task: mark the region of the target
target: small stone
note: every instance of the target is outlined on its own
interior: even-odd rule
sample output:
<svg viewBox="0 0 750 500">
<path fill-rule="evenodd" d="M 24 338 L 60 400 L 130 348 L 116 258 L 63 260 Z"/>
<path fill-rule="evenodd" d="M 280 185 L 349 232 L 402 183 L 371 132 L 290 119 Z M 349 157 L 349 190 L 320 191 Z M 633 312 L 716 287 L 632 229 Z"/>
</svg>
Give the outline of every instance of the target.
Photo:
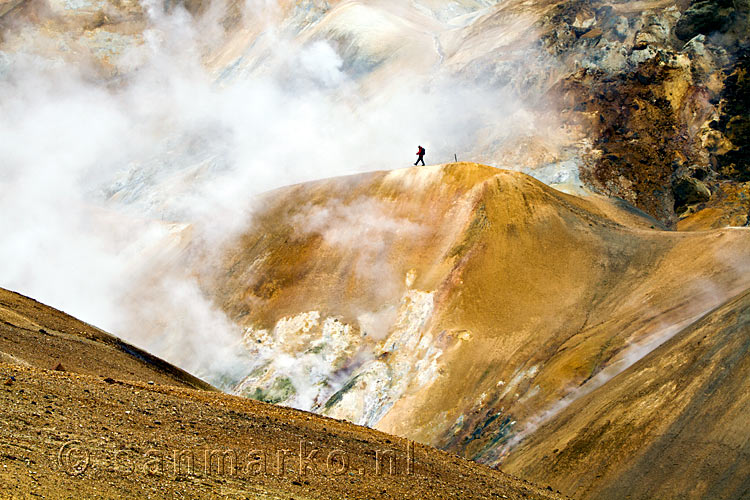
<svg viewBox="0 0 750 500">
<path fill-rule="evenodd" d="M 675 210 L 690 204 L 699 203 L 707 201 L 711 198 L 711 192 L 705 184 L 699 180 L 691 177 L 679 179 L 675 182 L 673 188 L 675 203 Z"/>
<path fill-rule="evenodd" d="M 595 39 L 600 38 L 603 34 L 603 32 L 601 28 L 593 28 L 581 36 L 581 39 Z"/>
</svg>

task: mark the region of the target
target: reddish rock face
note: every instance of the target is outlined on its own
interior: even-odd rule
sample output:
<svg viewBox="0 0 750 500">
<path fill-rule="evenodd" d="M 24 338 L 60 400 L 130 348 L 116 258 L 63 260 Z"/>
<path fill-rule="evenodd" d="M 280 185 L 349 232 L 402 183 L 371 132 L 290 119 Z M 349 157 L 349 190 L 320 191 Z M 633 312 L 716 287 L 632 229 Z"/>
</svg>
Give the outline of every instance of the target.
<svg viewBox="0 0 750 500">
<path fill-rule="evenodd" d="M 719 119 L 710 123 L 711 128 L 718 130 L 732 144 L 723 152 L 712 151 L 713 164 L 722 176 L 728 179 L 744 182 L 750 181 L 750 49 L 746 48 L 740 51 L 737 61 L 727 71 L 728 75 L 726 79 L 719 109 Z"/>
<path fill-rule="evenodd" d="M 744 71 L 748 6 L 730 2 L 694 2 L 683 12 L 662 6 L 641 10 L 606 9 L 596 10 L 596 22 L 583 35 L 573 30 L 573 20 L 585 9 L 582 2 L 565 2 L 558 5 L 542 23 L 551 34 L 544 37 L 546 49 L 560 60 L 578 59 L 584 67 L 563 77 L 554 91 L 562 96 L 564 116 L 586 129 L 594 148 L 585 158 L 582 177 L 589 185 L 605 193 L 623 198 L 669 225 L 686 216 L 710 207 L 714 226 L 722 225 L 715 218 L 718 214 L 736 210 L 723 202 L 711 202 L 703 197 L 689 201 L 684 198 L 684 178 L 695 178 L 720 198 L 724 189 L 735 189 L 722 180 L 744 181 L 743 145 L 747 143 L 747 113 Z M 569 31 L 576 36 L 561 36 Z"/>
</svg>

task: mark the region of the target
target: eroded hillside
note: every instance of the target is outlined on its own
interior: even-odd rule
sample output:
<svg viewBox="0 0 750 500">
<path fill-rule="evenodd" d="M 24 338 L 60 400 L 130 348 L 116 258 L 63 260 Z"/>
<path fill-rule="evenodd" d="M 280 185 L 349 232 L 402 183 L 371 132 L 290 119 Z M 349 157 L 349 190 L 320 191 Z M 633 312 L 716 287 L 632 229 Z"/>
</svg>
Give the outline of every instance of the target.
<svg viewBox="0 0 750 500">
<path fill-rule="evenodd" d="M 602 388 L 572 405 L 515 450 L 504 464 L 505 469 L 533 478 L 543 478 L 564 492 L 579 498 L 745 498 L 748 493 L 748 470 L 750 466 L 747 435 L 748 393 L 750 296 L 744 293 L 722 305 L 660 347 Z"/>
<path fill-rule="evenodd" d="M 50 370 L 144 382 L 148 381 L 189 388 L 216 391 L 212 386 L 153 355 L 103 331 L 57 310 L 16 293 L 0 289 L 0 361 Z"/>
<path fill-rule="evenodd" d="M 339 421 L 193 387 L 213 389 L 180 370 L 67 315 L 27 298 L 2 290 L 2 356 L 0 366 L 0 495 L 4 498 L 127 498 L 174 497 L 279 499 L 292 497 L 306 499 L 377 498 L 563 498 L 500 472 L 406 440 Z M 59 366 L 47 367 L 53 360 Z"/>
<path fill-rule="evenodd" d="M 308 409 L 428 443 L 483 462 L 499 464 L 507 452 L 566 407 L 608 381 L 719 304 L 750 287 L 747 229 L 735 228 L 697 232 L 667 232 L 643 213 L 600 197 L 582 198 L 558 192 L 523 174 L 473 164 L 462 163 L 367 174 L 294 186 L 269 193 L 260 203 L 248 231 L 207 262 L 204 284 L 232 320 L 245 327 L 244 342 L 252 360 L 235 391 L 249 397 Z"/>
<path fill-rule="evenodd" d="M 238 395 L 340 418 L 439 447 L 486 464 L 509 467 L 542 480 L 548 465 L 556 487 L 580 497 L 696 495 L 742 497 L 745 485 L 722 476 L 721 467 L 745 467 L 743 438 L 731 394 L 743 390 L 741 360 L 711 351 L 698 364 L 678 346 L 709 321 L 722 333 L 742 314 L 744 300 L 713 310 L 750 287 L 747 68 L 749 6 L 747 0 L 543 1 L 441 0 L 231 1 L 0 0 L 0 184 L 3 188 L 0 257 L 2 284 L 74 312 Z M 203 383 L 118 340 L 52 312 L 18 313 L 13 307 L 32 307 L 9 295 L 1 310 L 3 359 L 49 369 L 60 366 L 61 374 L 17 367 L 19 375 L 74 389 L 88 376 L 199 386 Z M 710 435 L 709 445 L 735 447 L 722 453 L 715 467 L 701 454 L 688 455 L 699 467 L 680 461 L 649 469 L 655 457 L 674 456 L 694 445 L 698 436 L 663 426 L 711 425 L 712 405 L 719 405 L 717 421 L 737 435 Z M 416 142 L 427 146 L 429 167 L 381 171 L 410 163 Z M 119 412 L 128 402 L 119 385 L 95 393 Z M 663 404 L 663 418 L 620 409 Z M 740 376 L 723 386 L 716 365 L 731 366 Z M 705 382 L 720 391 L 718 399 L 703 399 L 695 388 Z M 742 342 L 742 329 L 731 338 L 719 335 L 703 344 L 723 349 L 721 341 Z M 6 393 L 25 412 L 42 401 Z M 152 440 L 150 422 L 129 437 Z M 170 434 L 157 444 L 166 450 L 180 438 Z M 606 454 L 613 442 L 632 455 Z M 638 382 L 655 390 L 628 393 Z M 79 418 L 102 418 L 88 407 Z M 706 472 L 699 482 L 679 478 Z"/>
</svg>

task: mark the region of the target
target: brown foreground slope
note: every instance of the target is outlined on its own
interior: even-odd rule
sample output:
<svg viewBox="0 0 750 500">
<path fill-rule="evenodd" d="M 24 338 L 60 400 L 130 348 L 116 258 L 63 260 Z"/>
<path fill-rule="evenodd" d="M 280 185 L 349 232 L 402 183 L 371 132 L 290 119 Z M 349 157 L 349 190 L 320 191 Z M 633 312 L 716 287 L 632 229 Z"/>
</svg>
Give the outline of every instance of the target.
<svg viewBox="0 0 750 500">
<path fill-rule="evenodd" d="M 53 308 L 19 294 L 0 288 L 0 361 L 19 363 L 46 369 L 55 369 L 83 374 L 127 380 L 148 381 L 159 383 L 206 390 L 215 390 L 212 386 L 182 370 L 122 340 Z"/>
<path fill-rule="evenodd" d="M 73 318 L 21 296 L 3 290 L 1 297 L 3 357 L 0 361 L 0 498 L 235 498 L 302 499 L 333 498 L 562 498 L 507 475 L 425 446 L 339 421 L 189 386 L 203 384 L 163 362 Z M 66 371 L 39 368 L 53 363 L 62 363 Z"/>
<path fill-rule="evenodd" d="M 654 498 L 709 498 L 714 499 L 749 498 L 750 492 L 750 292 L 745 292 L 712 312 L 599 389 L 573 404 L 515 449 L 504 464 L 505 468 L 530 478 L 542 479 L 576 498 L 612 499 L 617 498 L 643 499 Z"/>
</svg>

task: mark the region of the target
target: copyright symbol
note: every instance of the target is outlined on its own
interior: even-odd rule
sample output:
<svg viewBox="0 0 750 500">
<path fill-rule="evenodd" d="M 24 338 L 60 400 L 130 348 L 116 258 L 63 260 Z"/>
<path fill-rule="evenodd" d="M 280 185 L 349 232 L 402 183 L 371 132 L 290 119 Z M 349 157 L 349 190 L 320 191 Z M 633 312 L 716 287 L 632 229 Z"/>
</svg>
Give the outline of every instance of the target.
<svg viewBox="0 0 750 500">
<path fill-rule="evenodd" d="M 89 466 L 90 458 L 88 451 L 82 447 L 80 441 L 70 441 L 63 444 L 60 448 L 58 454 L 58 463 L 61 469 L 69 475 L 76 476 L 83 474 Z"/>
</svg>

